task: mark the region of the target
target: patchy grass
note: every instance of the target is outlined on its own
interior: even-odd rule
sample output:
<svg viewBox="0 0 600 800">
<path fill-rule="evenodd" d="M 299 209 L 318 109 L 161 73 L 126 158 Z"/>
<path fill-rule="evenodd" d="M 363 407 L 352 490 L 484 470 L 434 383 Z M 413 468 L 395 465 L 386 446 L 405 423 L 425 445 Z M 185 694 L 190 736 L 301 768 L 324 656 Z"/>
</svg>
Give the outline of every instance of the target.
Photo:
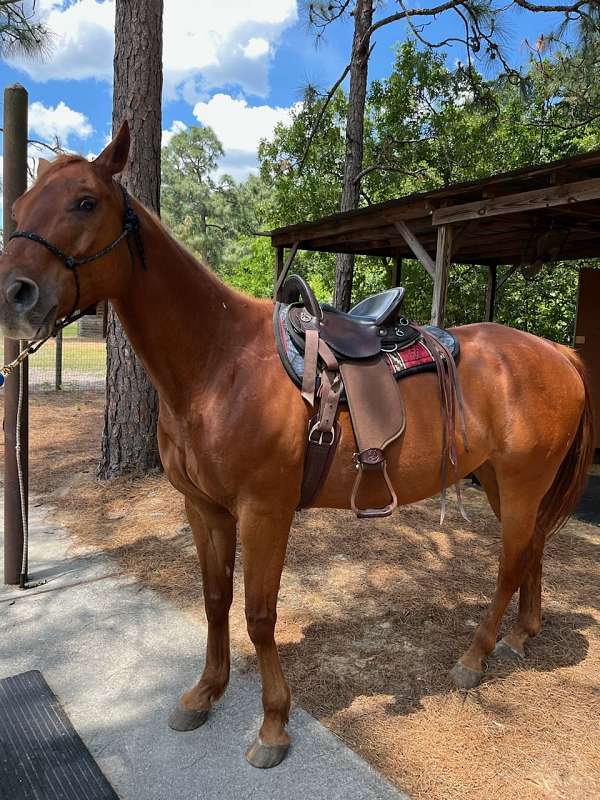
<svg viewBox="0 0 600 800">
<path fill-rule="evenodd" d="M 503 800 L 580 799 L 600 796 L 600 598 L 598 590 L 600 535 L 598 527 L 573 520 L 549 545 L 545 563 L 543 631 L 528 647 L 528 661 L 518 664 L 490 661 L 485 683 L 465 697 L 452 688 L 447 672 L 467 646 L 494 588 L 500 530 L 480 490 L 466 489 L 470 525 L 453 513 L 440 531 L 438 504 L 433 500 L 402 509 L 391 520 L 358 521 L 349 512 L 315 511 L 301 513 L 293 526 L 282 584 L 277 636 L 283 665 L 295 699 L 415 800 Z M 185 609 L 201 615 L 201 580 L 181 498 L 161 475 L 101 484 L 94 479 L 101 432 L 103 401 L 99 395 L 70 394 L 33 397 L 31 412 L 31 489 L 56 508 L 56 514 L 81 542 L 107 551 L 129 572 Z M 241 668 L 255 669 L 255 660 L 245 631 L 240 570 L 238 565 L 231 634 Z"/>
</svg>

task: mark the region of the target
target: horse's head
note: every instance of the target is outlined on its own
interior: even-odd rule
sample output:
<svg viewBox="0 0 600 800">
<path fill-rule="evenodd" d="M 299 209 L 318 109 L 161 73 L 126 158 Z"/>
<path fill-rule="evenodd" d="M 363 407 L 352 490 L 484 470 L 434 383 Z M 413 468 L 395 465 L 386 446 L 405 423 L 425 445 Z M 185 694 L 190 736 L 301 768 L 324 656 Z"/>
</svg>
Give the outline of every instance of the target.
<svg viewBox="0 0 600 800">
<path fill-rule="evenodd" d="M 130 272 L 120 269 L 115 255 L 124 244 L 99 259 L 78 267 L 74 264 L 100 251 L 119 236 L 123 229 L 124 197 L 112 176 L 122 171 L 127 161 L 130 140 L 128 127 L 125 122 L 116 137 L 93 162 L 78 156 L 62 156 L 52 163 L 40 159 L 36 183 L 14 203 L 12 213 L 20 236 L 5 242 L 4 252 L 0 258 L 0 325 L 9 338 L 42 339 L 52 331 L 56 320 L 68 314 L 74 307 L 85 308 L 104 298 L 118 296 Z"/>
</svg>

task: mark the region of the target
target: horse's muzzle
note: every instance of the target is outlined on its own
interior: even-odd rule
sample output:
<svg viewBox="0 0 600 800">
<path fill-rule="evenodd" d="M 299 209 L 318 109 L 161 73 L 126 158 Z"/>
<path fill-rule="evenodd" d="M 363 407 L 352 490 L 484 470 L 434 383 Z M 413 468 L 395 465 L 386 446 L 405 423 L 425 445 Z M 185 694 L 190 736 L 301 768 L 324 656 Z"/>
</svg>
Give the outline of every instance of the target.
<svg viewBox="0 0 600 800">
<path fill-rule="evenodd" d="M 53 298 L 42 298 L 38 284 L 31 279 L 23 276 L 14 276 L 9 278 L 0 295 L 0 326 L 8 338 L 33 340 L 43 338 L 48 335 L 54 322 L 57 305 Z"/>
</svg>

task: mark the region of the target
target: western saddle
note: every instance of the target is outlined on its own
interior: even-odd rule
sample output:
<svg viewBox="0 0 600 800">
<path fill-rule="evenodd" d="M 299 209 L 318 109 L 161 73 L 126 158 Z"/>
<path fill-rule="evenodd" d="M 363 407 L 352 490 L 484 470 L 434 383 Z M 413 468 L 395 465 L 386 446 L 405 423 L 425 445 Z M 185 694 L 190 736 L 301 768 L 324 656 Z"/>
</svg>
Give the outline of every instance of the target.
<svg viewBox="0 0 600 800">
<path fill-rule="evenodd" d="M 306 508 L 314 503 L 326 477 L 334 456 L 341 431 L 337 416 L 340 400 L 347 402 L 357 446 L 354 456 L 357 472 L 351 496 L 351 508 L 359 518 L 388 517 L 399 504 L 387 471 L 385 448 L 401 436 L 405 428 L 405 410 L 398 384 L 384 354 L 400 351 L 418 340 L 423 341 L 431 352 L 438 374 L 442 404 L 442 417 L 445 422 L 442 461 L 442 499 L 444 495 L 447 458 L 456 465 L 456 453 L 454 415 L 457 407 L 462 412 L 453 356 L 445 346 L 425 329 L 410 322 L 400 314 L 405 290 L 397 287 L 366 298 L 346 313 L 318 302 L 311 288 L 303 278 L 294 274 L 287 277 L 283 273 L 275 289 L 276 300 L 287 305 L 287 330 L 298 350 L 305 355 L 301 391 L 303 397 L 311 408 L 315 406 L 315 397 L 319 398 L 318 409 L 309 422 L 302 488 L 298 508 Z M 362 480 L 367 473 L 382 480 L 388 494 L 388 502 L 379 508 L 364 508 L 359 505 L 359 493 Z"/>
</svg>

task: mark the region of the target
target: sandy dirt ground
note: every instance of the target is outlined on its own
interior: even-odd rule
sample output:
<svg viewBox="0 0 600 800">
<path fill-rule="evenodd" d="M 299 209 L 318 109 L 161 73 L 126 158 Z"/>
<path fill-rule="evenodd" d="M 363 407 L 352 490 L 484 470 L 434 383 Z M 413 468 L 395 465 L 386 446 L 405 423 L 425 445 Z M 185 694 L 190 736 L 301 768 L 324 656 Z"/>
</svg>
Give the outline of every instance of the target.
<svg viewBox="0 0 600 800">
<path fill-rule="evenodd" d="M 544 624 L 541 634 L 528 645 L 528 660 L 518 663 L 490 660 L 484 684 L 465 695 L 453 689 L 447 673 L 466 647 L 494 589 L 500 529 L 481 490 L 467 488 L 466 505 L 472 522 L 466 524 L 454 509 L 440 530 L 438 502 L 430 500 L 400 510 L 391 520 L 357 521 L 350 512 L 310 511 L 298 515 L 292 531 L 280 599 L 277 638 L 285 672 L 295 699 L 415 800 L 583 798 L 600 798 L 600 527 L 573 520 L 547 547 L 544 576 Z M 181 498 L 161 475 L 102 484 L 94 478 L 102 424 L 103 398 L 96 393 L 33 396 L 31 411 L 31 489 L 82 542 L 107 550 L 128 571 L 187 610 L 201 615 L 201 580 Z M 232 638 L 242 668 L 256 669 L 252 648 L 245 633 L 239 563 L 232 619 Z"/>
</svg>

